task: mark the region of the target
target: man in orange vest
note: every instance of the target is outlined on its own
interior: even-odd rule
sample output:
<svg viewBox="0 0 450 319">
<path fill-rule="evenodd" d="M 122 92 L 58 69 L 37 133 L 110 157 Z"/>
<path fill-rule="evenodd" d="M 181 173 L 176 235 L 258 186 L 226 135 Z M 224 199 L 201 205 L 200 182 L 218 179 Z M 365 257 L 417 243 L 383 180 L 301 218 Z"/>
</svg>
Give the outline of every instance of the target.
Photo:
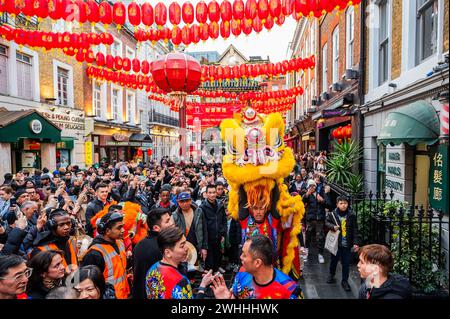
<svg viewBox="0 0 450 319">
<path fill-rule="evenodd" d="M 33 243 L 33 248 L 29 256 L 31 258 L 38 253 L 42 251 L 55 250 L 60 250 L 65 254 L 62 262 L 66 270 L 66 273 L 74 272 L 78 267 L 78 262 L 77 253 L 78 251 L 76 238 L 73 235 L 75 231 L 75 221 L 70 216 L 68 212 L 62 209 L 55 209 L 49 213 L 48 220 L 45 226 L 45 231 L 39 232 Z"/>
<path fill-rule="evenodd" d="M 99 234 L 93 241 L 86 254 L 83 259 L 83 266 L 90 265 L 96 265 L 103 273 L 106 281 L 114 286 L 117 299 L 128 299 L 130 292 L 130 288 L 127 279 L 126 268 L 127 270 L 127 259 L 125 246 L 123 242 L 124 230 L 123 216 L 121 212 L 122 207 L 115 204 L 115 209 L 104 215 L 97 226 L 97 233 Z"/>
</svg>

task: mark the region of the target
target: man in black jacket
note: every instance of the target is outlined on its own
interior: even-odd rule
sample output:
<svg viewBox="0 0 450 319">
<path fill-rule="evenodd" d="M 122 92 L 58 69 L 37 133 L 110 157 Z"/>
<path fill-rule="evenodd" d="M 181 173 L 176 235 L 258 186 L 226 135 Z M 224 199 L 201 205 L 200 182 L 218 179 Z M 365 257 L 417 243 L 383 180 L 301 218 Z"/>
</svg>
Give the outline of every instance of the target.
<svg viewBox="0 0 450 319">
<path fill-rule="evenodd" d="M 305 215 L 307 229 L 306 230 L 306 248 L 309 249 L 311 242 L 313 233 L 315 233 L 318 249 L 318 257 L 319 263 L 324 264 L 324 259 L 323 255 L 325 240 L 324 230 L 325 210 L 324 206 L 325 200 L 321 195 L 316 192 L 316 184 L 313 180 L 309 180 L 307 184 L 307 192 L 303 195 L 302 199 L 305 205 L 306 210 Z"/>
<path fill-rule="evenodd" d="M 208 185 L 206 190 L 207 198 L 200 206 L 206 220 L 208 239 L 208 251 L 205 266 L 206 269 L 213 269 L 214 274 L 219 269 L 223 250 L 224 250 L 225 240 L 227 229 L 226 213 L 222 202 L 216 199 L 216 185 Z"/>
<path fill-rule="evenodd" d="M 157 208 L 151 210 L 147 216 L 147 223 L 149 231 L 149 235 L 138 243 L 133 250 L 133 279 L 134 284 L 132 290 L 133 299 L 146 299 L 145 277 L 147 272 L 153 264 L 162 259 L 162 255 L 157 242 L 157 237 L 160 231 L 166 228 L 174 226 L 169 209 Z"/>
<path fill-rule="evenodd" d="M 337 199 L 337 208 L 328 215 L 326 219 L 325 225 L 333 232 L 340 230 L 338 241 L 338 249 L 336 255 L 331 254 L 330 273 L 327 283 L 334 283 L 335 281 L 334 277 L 336 272 L 337 265 L 340 259 L 342 266 L 342 277 L 341 284 L 345 291 L 351 291 L 350 285 L 348 284 L 350 260 L 352 251 L 358 251 L 359 247 L 359 236 L 356 216 L 349 208 L 349 203 L 347 197 L 343 196 L 339 196 Z"/>
<path fill-rule="evenodd" d="M 108 204 L 107 198 L 109 194 L 109 186 L 103 183 L 98 183 L 95 187 L 96 194 L 96 198 L 87 205 L 86 212 L 86 231 L 89 236 L 93 237 L 93 228 L 90 222 L 93 217 L 104 208 L 104 206 Z"/>
<path fill-rule="evenodd" d="M 362 247 L 359 251 L 359 257 L 358 270 L 361 277 L 364 281 L 361 286 L 359 292 L 359 299 L 410 299 L 412 296 L 412 287 L 407 279 L 399 275 L 391 273 L 394 262 L 392 254 L 390 250 L 386 246 L 377 244 L 373 244 Z"/>
</svg>

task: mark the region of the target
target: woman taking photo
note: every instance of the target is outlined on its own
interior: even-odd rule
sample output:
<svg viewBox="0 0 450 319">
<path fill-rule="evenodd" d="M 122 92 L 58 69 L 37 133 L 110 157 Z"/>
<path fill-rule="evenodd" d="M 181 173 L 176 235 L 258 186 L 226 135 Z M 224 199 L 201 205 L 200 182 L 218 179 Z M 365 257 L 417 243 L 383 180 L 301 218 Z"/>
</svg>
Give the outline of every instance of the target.
<svg viewBox="0 0 450 319">
<path fill-rule="evenodd" d="M 77 290 L 79 294 L 79 299 L 115 299 L 115 292 L 113 286 L 105 282 L 104 276 L 98 267 L 93 265 L 90 265 L 79 268 L 73 275 L 71 280 L 74 285 L 75 290 Z"/>
<path fill-rule="evenodd" d="M 52 289 L 63 285 L 63 279 L 65 275 L 65 269 L 63 263 L 62 251 L 44 251 L 37 254 L 30 260 L 28 266 L 34 270 L 29 280 L 27 292 L 28 296 L 34 299 L 44 299 L 48 292 Z"/>
</svg>

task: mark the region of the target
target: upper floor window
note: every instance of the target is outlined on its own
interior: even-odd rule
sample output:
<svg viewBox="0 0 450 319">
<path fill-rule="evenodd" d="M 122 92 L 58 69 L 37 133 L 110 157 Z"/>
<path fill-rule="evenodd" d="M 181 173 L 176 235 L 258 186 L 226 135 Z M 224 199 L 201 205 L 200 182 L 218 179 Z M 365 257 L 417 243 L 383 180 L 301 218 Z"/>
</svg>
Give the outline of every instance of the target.
<svg viewBox="0 0 450 319">
<path fill-rule="evenodd" d="M 389 60 L 389 34 L 388 29 L 389 23 L 389 16 L 388 1 L 384 0 L 379 3 L 379 45 L 378 47 L 379 51 L 378 62 L 379 68 L 378 72 L 379 78 L 379 86 L 388 80 Z"/>
<path fill-rule="evenodd" d="M 94 85 L 93 100 L 95 115 L 97 117 L 101 117 L 102 103 L 102 87 L 101 83 L 97 82 L 95 82 Z"/>
<path fill-rule="evenodd" d="M 8 66 L 8 49 L 6 46 L 0 45 L 0 94 L 7 94 L 8 90 L 8 72 L 7 74 Z"/>
<path fill-rule="evenodd" d="M 57 71 L 57 89 L 59 105 L 68 106 L 68 89 L 69 75 L 69 71 L 58 66 Z"/>
<path fill-rule="evenodd" d="M 355 18 L 354 13 L 354 9 L 353 7 L 349 7 L 346 17 L 346 38 L 347 42 L 346 49 L 346 69 L 350 69 L 353 67 L 354 63 L 354 22 Z"/>
<path fill-rule="evenodd" d="M 115 88 L 113 88 L 112 91 L 112 119 L 117 120 L 118 120 L 119 108 L 119 89 Z"/>
<path fill-rule="evenodd" d="M 33 58 L 30 56 L 20 52 L 16 52 L 17 68 L 17 77 L 18 97 L 31 100 L 33 97 L 32 83 L 33 83 L 32 75 L 33 65 L 32 66 Z"/>
<path fill-rule="evenodd" d="M 122 56 L 122 44 L 118 41 L 114 41 L 112 45 L 111 46 L 111 55 L 116 56 Z"/>
<path fill-rule="evenodd" d="M 337 83 L 339 80 L 339 27 L 336 27 L 334 31 L 332 36 L 333 46 L 333 83 Z"/>
<path fill-rule="evenodd" d="M 417 0 L 417 12 L 416 35 L 416 65 L 420 64 L 424 60 L 431 56 L 437 52 L 438 17 L 438 0 Z"/>
<path fill-rule="evenodd" d="M 328 54 L 328 47 L 326 42 L 322 50 L 322 92 L 327 92 L 328 88 L 328 78 L 327 80 L 328 74 L 328 58 L 327 60 Z"/>
</svg>

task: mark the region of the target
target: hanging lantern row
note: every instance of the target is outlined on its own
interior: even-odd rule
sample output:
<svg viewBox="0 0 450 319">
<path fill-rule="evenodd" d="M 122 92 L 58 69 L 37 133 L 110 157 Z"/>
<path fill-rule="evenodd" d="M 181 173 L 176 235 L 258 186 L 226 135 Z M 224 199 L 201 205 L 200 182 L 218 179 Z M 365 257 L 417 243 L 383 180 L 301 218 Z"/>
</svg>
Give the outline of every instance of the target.
<svg viewBox="0 0 450 319">
<path fill-rule="evenodd" d="M 307 16 L 321 17 L 324 13 L 331 12 L 336 9 L 343 10 L 349 5 L 358 5 L 362 0 L 247 0 L 244 4 L 244 0 L 222 1 L 219 6 L 218 1 L 213 0 L 208 3 L 201 1 L 194 6 L 188 1 L 181 5 L 174 1 L 167 7 L 162 1 L 153 6 L 147 2 L 140 5 L 134 1 L 126 5 L 119 0 L 113 4 L 108 1 L 98 3 L 94 0 L 1 0 L 0 4 L 0 12 L 7 12 L 13 15 L 23 14 L 27 16 L 36 16 L 41 19 L 48 18 L 55 20 L 63 19 L 68 22 L 91 23 L 116 24 L 119 28 L 127 22 L 136 27 L 142 24 L 149 27 L 155 24 L 161 28 L 168 22 L 176 26 L 182 22 L 188 26 L 195 21 L 201 25 L 208 22 L 226 22 L 259 19 L 264 24 L 265 20 L 282 16 L 283 18 L 291 15 L 296 19 Z"/>
<path fill-rule="evenodd" d="M 345 139 L 349 140 L 352 136 L 352 128 L 351 124 L 347 124 L 349 125 L 339 127 L 335 129 L 331 132 L 331 136 L 335 139 L 342 142 L 343 139 Z"/>
<path fill-rule="evenodd" d="M 112 35 L 108 33 L 99 33 L 101 34 L 85 32 L 79 34 L 66 32 L 62 33 L 31 30 L 26 30 L 14 28 L 7 25 L 0 25 L 0 36 L 4 37 L 7 41 L 13 41 L 19 45 L 26 45 L 32 47 L 44 48 L 48 50 L 57 48 L 61 48 L 83 49 L 87 50 L 90 46 L 103 44 L 110 45 L 115 41 Z"/>
<path fill-rule="evenodd" d="M 171 29 L 165 26 L 156 29 L 152 29 L 147 31 L 140 29 L 135 30 L 134 37 L 140 42 L 149 41 L 156 42 L 161 40 L 166 42 L 171 41 L 176 47 L 182 43 L 186 46 L 199 43 L 201 41 L 206 42 L 209 38 L 214 40 L 220 37 L 227 40 L 233 34 L 236 38 L 243 33 L 247 36 L 253 32 L 260 33 L 265 27 L 268 31 L 272 29 L 275 23 L 281 26 L 284 22 L 284 17 L 282 16 L 276 18 L 268 17 L 264 23 L 259 19 L 257 18 L 253 20 L 248 19 L 240 20 L 233 20 L 230 22 L 213 22 L 209 23 L 186 25 L 182 27 L 173 26 Z"/>
<path fill-rule="evenodd" d="M 268 77 L 284 75 L 289 72 L 297 72 L 301 70 L 312 69 L 315 67 L 315 57 L 313 56 L 304 59 L 300 58 L 296 58 L 289 60 L 284 60 L 283 62 L 271 63 L 249 64 L 245 64 L 237 65 L 232 67 L 228 66 L 220 66 L 208 65 L 210 66 L 202 65 L 202 77 L 203 81 L 211 80 L 209 81 L 219 80 L 234 79 L 243 77 L 246 78 L 253 78 L 261 76 L 270 76 Z"/>
<path fill-rule="evenodd" d="M 148 99 L 162 103 L 170 108 L 171 111 L 178 112 L 180 108 L 180 103 L 177 99 L 171 98 L 166 97 L 168 96 L 163 96 L 155 94 L 150 94 L 148 97 Z"/>
<path fill-rule="evenodd" d="M 88 77 L 100 81 L 106 81 L 114 83 L 127 88 L 137 90 L 137 89 L 141 90 L 145 89 L 146 92 L 150 92 L 156 86 L 151 77 L 140 75 L 125 73 L 126 72 L 115 71 L 89 66 L 86 71 Z"/>
</svg>

